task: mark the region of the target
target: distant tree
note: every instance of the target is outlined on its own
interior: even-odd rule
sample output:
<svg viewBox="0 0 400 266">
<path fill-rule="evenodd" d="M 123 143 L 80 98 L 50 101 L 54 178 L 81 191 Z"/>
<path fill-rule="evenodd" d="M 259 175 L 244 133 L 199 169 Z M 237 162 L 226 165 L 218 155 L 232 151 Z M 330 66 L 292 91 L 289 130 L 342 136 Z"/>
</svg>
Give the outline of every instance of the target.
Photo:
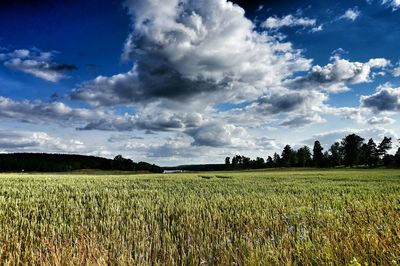
<svg viewBox="0 0 400 266">
<path fill-rule="evenodd" d="M 332 144 L 329 151 L 330 151 L 330 165 L 333 167 L 341 165 L 342 163 L 343 156 L 342 155 L 342 149 L 339 142 L 334 142 L 336 143 Z"/>
<path fill-rule="evenodd" d="M 367 159 L 368 155 L 367 157 L 368 151 L 368 145 L 365 143 L 363 143 L 360 148 L 360 151 L 358 163 L 360 165 L 366 165 L 368 164 Z"/>
<path fill-rule="evenodd" d="M 250 163 L 252 169 L 257 169 L 264 168 L 266 166 L 265 163 L 264 159 L 260 157 L 257 157 L 255 160 L 251 160 Z"/>
<path fill-rule="evenodd" d="M 364 150 L 365 156 L 365 163 L 368 164 L 369 167 L 377 166 L 377 165 L 379 161 L 379 154 L 378 149 L 375 143 L 371 137 L 368 142 L 368 143 L 363 145 L 365 152 Z"/>
<path fill-rule="evenodd" d="M 322 166 L 323 167 L 330 167 L 330 156 L 331 156 L 328 151 L 326 151 L 323 153 Z"/>
<path fill-rule="evenodd" d="M 268 156 L 267 160 L 266 161 L 266 167 L 269 168 L 273 168 L 275 166 L 274 163 L 274 162 L 271 156 Z"/>
<path fill-rule="evenodd" d="M 246 169 L 250 168 L 250 161 L 251 161 L 249 157 L 242 156 L 242 167 Z"/>
<path fill-rule="evenodd" d="M 353 166 L 358 164 L 361 150 L 361 147 L 363 143 L 363 138 L 353 133 L 343 138 L 341 143 L 343 147 L 344 157 L 344 165 L 347 166 L 353 167 Z"/>
<path fill-rule="evenodd" d="M 286 145 L 283 150 L 281 156 L 281 165 L 285 167 L 290 167 L 291 165 L 291 160 L 293 155 L 293 151 L 290 145 Z"/>
<path fill-rule="evenodd" d="M 276 151 L 273 156 L 274 167 L 280 167 L 281 165 L 281 159 L 279 155 L 278 153 L 277 155 Z"/>
<path fill-rule="evenodd" d="M 237 155 L 233 157 L 232 160 L 231 164 L 233 167 L 237 167 L 238 165 L 238 160 Z"/>
<path fill-rule="evenodd" d="M 382 159 L 382 162 L 385 167 L 396 167 L 396 158 L 395 156 L 390 154 L 386 154 Z"/>
<path fill-rule="evenodd" d="M 127 171 L 131 171 L 136 170 L 136 169 L 135 165 L 131 159 L 127 159 L 122 157 L 122 155 L 118 155 L 114 158 L 113 162 L 114 168 L 117 170 Z"/>
<path fill-rule="evenodd" d="M 231 163 L 232 167 L 237 168 L 242 168 L 243 166 L 243 157 L 240 155 L 235 155 L 232 159 Z"/>
<path fill-rule="evenodd" d="M 385 136 L 384 138 L 379 145 L 377 149 L 378 153 L 379 156 L 382 157 L 386 155 L 388 150 L 390 150 L 392 147 L 392 139 Z"/>
<path fill-rule="evenodd" d="M 318 140 L 314 142 L 313 153 L 313 165 L 316 167 L 322 167 L 323 165 L 323 155 L 322 150 L 323 152 L 323 148 L 319 141 Z"/>
<path fill-rule="evenodd" d="M 394 160 L 394 164 L 396 167 L 400 167 L 400 148 L 398 148 L 398 149 L 394 157 L 395 157 Z"/>
<path fill-rule="evenodd" d="M 311 152 L 309 147 L 305 146 L 300 148 L 297 150 L 297 165 L 300 167 L 307 167 L 311 165 L 312 161 L 311 156 Z"/>
<path fill-rule="evenodd" d="M 263 158 L 259 157 L 257 157 L 255 161 L 256 163 L 256 168 L 264 168 L 265 166 L 265 160 Z"/>
<path fill-rule="evenodd" d="M 228 168 L 230 165 L 230 157 L 226 157 L 225 160 L 225 164 Z"/>
</svg>

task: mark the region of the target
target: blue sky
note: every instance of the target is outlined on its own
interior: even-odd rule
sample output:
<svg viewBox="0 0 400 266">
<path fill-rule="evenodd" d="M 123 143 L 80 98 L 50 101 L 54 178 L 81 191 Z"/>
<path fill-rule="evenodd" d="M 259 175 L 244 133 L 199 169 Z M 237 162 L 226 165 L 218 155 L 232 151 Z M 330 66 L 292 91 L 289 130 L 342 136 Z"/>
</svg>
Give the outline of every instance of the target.
<svg viewBox="0 0 400 266">
<path fill-rule="evenodd" d="M 29 151 L 79 153 L 111 157 L 121 154 L 136 161 L 144 160 L 164 165 L 217 162 L 238 153 L 254 157 L 270 155 L 287 144 L 297 147 L 317 138 L 324 140 L 326 146 L 350 132 L 355 132 L 366 138 L 372 137 L 378 141 L 385 135 L 398 139 L 399 130 L 398 123 L 400 107 L 400 49 L 400 6 L 395 0 L 311 1 L 246 1 L 207 0 L 203 1 L 182 0 L 78 1 L 39 1 L 18 0 L 1 2 L 0 8 L 0 152 Z"/>
</svg>

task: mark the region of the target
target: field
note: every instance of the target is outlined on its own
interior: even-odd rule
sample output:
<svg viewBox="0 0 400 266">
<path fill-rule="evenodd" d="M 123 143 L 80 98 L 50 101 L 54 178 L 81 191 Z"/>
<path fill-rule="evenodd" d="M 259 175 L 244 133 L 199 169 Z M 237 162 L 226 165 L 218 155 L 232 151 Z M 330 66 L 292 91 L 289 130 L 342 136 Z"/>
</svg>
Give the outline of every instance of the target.
<svg viewBox="0 0 400 266">
<path fill-rule="evenodd" d="M 400 265 L 400 170 L 294 170 L 288 171 L 220 172 L 216 173 L 117 175 L 0 174 L 0 264 L 95 265 L 319 265 Z"/>
</svg>

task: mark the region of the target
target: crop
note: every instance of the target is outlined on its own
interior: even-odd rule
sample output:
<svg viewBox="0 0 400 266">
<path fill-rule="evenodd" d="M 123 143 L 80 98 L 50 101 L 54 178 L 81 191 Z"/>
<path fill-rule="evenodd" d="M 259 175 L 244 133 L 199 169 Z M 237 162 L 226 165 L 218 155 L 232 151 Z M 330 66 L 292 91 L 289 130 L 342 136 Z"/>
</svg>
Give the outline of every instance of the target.
<svg viewBox="0 0 400 266">
<path fill-rule="evenodd" d="M 0 263 L 12 265 L 20 264 L 69 265 L 282 265 L 322 264 L 343 265 L 398 265 L 400 260 L 400 170 L 304 170 L 273 171 L 128 175 L 82 175 L 0 174 Z"/>
</svg>

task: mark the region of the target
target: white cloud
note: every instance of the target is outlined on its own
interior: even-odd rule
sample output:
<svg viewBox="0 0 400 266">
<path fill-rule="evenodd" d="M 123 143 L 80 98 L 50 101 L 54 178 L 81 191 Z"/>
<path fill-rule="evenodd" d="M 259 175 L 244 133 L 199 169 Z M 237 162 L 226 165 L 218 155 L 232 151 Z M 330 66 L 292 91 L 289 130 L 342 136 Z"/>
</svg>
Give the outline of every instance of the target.
<svg viewBox="0 0 400 266">
<path fill-rule="evenodd" d="M 296 128 L 301 127 L 312 124 L 326 122 L 318 113 L 313 113 L 309 112 L 311 113 L 298 114 L 291 116 L 284 120 L 278 125 L 283 126 L 284 126 L 292 128 Z"/>
<path fill-rule="evenodd" d="M 392 124 L 396 122 L 397 121 L 393 119 L 385 116 L 383 117 L 376 117 L 374 116 L 367 120 L 367 123 L 371 125 L 377 125 L 388 124 Z"/>
<path fill-rule="evenodd" d="M 261 27 L 269 29 L 278 29 L 284 27 L 294 27 L 298 26 L 305 27 L 313 27 L 313 29 L 316 25 L 316 19 L 312 19 L 305 17 L 296 17 L 292 15 L 287 15 L 281 18 L 277 17 L 270 17 L 265 20 L 261 25 Z M 320 26 L 315 27 L 319 29 Z M 322 26 L 321 29 L 322 31 Z"/>
<path fill-rule="evenodd" d="M 54 137 L 44 132 L 11 131 L 0 130 L 0 149 L 4 152 L 20 152 L 28 150 L 30 151 L 47 152 L 78 152 L 82 151 L 87 147 L 81 141 L 73 139 L 62 139 L 58 137 Z"/>
<path fill-rule="evenodd" d="M 125 2 L 133 20 L 133 33 L 129 36 L 125 45 L 123 57 L 136 63 L 130 72 L 108 77 L 98 77 L 95 81 L 84 83 L 72 93 L 73 98 L 101 105 L 109 105 L 121 103 L 135 103 L 163 98 L 179 101 L 183 99 L 200 99 L 209 104 L 224 100 L 239 101 L 260 96 L 267 87 L 275 86 L 298 71 L 307 71 L 312 61 L 302 58 L 301 51 L 293 49 L 291 43 L 282 42 L 279 38 L 255 31 L 255 25 L 244 16 L 244 10 L 238 6 L 223 0 L 212 0 L 198 1 L 190 0 L 180 1 L 176 0 L 156 1 L 133 0 Z"/>
<path fill-rule="evenodd" d="M 390 61 L 383 58 L 379 58 L 371 59 L 365 63 L 348 61 L 337 56 L 332 56 L 332 63 L 330 63 L 325 66 L 318 66 L 320 65 L 313 66 L 311 71 L 307 76 L 294 79 L 288 82 L 287 86 L 299 89 L 313 89 L 331 92 L 339 92 L 348 90 L 347 85 L 372 82 L 372 78 L 371 74 L 374 69 L 382 69 L 389 65 Z"/>
<path fill-rule="evenodd" d="M 40 101 L 33 101 L 27 100 L 19 101 L 0 96 L 0 118 L 5 119 L 13 119 L 19 121 L 31 123 L 44 123 L 48 122 L 65 125 L 67 124 L 71 125 L 90 120 L 98 119 L 102 117 L 107 117 L 106 112 L 80 108 L 72 108 L 61 102 L 56 102 L 48 103 Z"/>
<path fill-rule="evenodd" d="M 360 100 L 361 102 L 361 106 L 368 109 L 372 110 L 376 113 L 383 112 L 395 112 L 400 111 L 400 88 L 394 88 L 389 84 L 384 84 L 386 85 L 379 86 L 374 94 L 366 96 L 361 96 Z"/>
<path fill-rule="evenodd" d="M 394 9 L 392 10 L 397 10 L 400 6 L 400 0 L 382 0 L 382 4 L 384 5 L 388 5 L 392 7 Z"/>
<path fill-rule="evenodd" d="M 196 146 L 228 147 L 255 148 L 255 143 L 251 140 L 254 139 L 250 136 L 245 128 L 235 126 L 231 124 L 225 124 L 220 121 L 214 121 L 216 122 L 211 122 L 204 125 L 187 131 L 186 133 L 194 139 L 193 145 Z"/>
<path fill-rule="evenodd" d="M 361 13 L 358 8 L 359 7 L 353 7 L 355 8 L 350 8 L 347 10 L 345 12 L 342 16 L 339 17 L 339 19 L 344 19 L 352 21 L 354 21 L 359 17 Z"/>
<path fill-rule="evenodd" d="M 400 64 L 399 62 L 395 68 L 394 67 L 392 74 L 393 72 L 393 76 L 398 77 L 400 77 Z"/>
<path fill-rule="evenodd" d="M 30 74 L 38 78 L 48 81 L 53 82 L 57 82 L 61 79 L 69 77 L 65 73 L 78 69 L 75 65 L 65 64 L 58 64 L 52 62 L 53 52 L 43 52 L 39 50 L 18 49 L 0 56 L 0 60 L 5 60 L 4 65 L 7 67 Z"/>
</svg>

